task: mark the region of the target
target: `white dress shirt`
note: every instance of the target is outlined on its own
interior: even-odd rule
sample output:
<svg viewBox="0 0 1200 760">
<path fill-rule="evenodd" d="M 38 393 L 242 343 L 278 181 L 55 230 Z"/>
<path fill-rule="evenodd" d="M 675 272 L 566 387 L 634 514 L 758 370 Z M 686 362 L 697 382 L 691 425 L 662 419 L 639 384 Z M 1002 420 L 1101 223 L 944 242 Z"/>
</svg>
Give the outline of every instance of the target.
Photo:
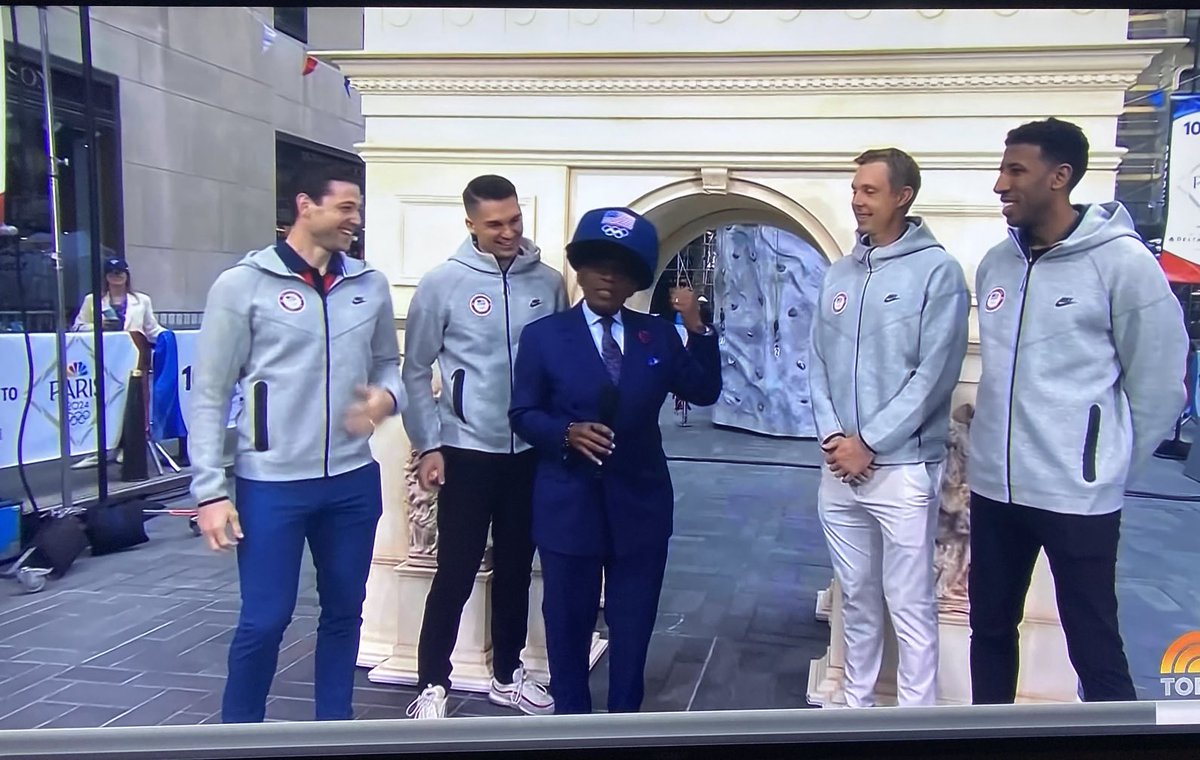
<svg viewBox="0 0 1200 760">
<path fill-rule="evenodd" d="M 603 359 L 602 342 L 605 330 L 602 322 L 603 318 L 590 309 L 584 299 L 582 303 L 582 310 L 597 349 Z M 624 351 L 624 330 L 621 312 L 619 311 L 613 316 L 612 335 L 623 355 Z"/>
</svg>

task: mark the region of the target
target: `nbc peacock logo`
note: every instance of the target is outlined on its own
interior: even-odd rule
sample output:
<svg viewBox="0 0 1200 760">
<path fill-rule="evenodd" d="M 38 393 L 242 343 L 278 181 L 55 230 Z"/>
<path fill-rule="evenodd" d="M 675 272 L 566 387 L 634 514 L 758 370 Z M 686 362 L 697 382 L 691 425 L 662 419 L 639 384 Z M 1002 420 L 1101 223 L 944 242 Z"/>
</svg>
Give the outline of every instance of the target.
<svg viewBox="0 0 1200 760">
<path fill-rule="evenodd" d="M 1189 697 L 1200 695 L 1200 640 L 1200 631 L 1191 631 L 1179 637 L 1166 649 L 1161 663 L 1160 672 L 1165 696 L 1170 697 L 1174 696 Z"/>
<path fill-rule="evenodd" d="M 83 361 L 76 361 L 68 364 L 66 370 L 66 374 L 69 379 L 71 379 L 88 376 L 88 367 Z"/>
</svg>

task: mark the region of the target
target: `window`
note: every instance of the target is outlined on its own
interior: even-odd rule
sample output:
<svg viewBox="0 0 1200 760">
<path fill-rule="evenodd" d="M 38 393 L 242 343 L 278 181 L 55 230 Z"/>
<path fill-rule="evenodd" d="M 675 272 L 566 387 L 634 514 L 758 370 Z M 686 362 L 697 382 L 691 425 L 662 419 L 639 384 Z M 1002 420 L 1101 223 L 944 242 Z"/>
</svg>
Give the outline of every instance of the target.
<svg viewBox="0 0 1200 760">
<path fill-rule="evenodd" d="M 48 253 L 54 246 L 47 181 L 42 71 L 39 51 L 6 43 L 6 82 L 7 164 L 6 221 L 19 229 L 18 245 L 4 247 L 0 255 L 0 312 L 53 311 L 57 300 L 55 274 Z M 83 82 L 78 65 L 52 57 L 52 79 L 55 102 L 55 150 L 64 161 L 59 170 L 59 217 L 63 227 L 64 281 L 69 315 L 72 319 L 78 303 L 91 289 L 88 171 L 89 142 L 83 115 Z M 94 142 L 99 161 L 100 242 L 103 256 L 123 256 L 118 96 L 116 79 L 103 71 L 94 71 L 93 103 L 98 135 Z"/>
<path fill-rule="evenodd" d="M 308 43 L 307 28 L 307 7 L 274 7 L 274 25 L 275 29 L 303 43 Z"/>
</svg>

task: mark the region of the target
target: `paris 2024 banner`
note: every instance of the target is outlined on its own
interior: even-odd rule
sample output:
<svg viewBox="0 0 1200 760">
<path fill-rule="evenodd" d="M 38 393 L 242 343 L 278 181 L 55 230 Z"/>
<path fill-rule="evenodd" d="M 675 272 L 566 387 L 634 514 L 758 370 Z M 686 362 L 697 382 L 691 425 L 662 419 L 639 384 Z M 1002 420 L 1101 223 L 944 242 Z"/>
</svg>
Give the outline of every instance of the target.
<svg viewBox="0 0 1200 760">
<path fill-rule="evenodd" d="M 1172 99 L 1172 119 L 1170 143 L 1167 220 L 1163 248 L 1164 256 L 1171 255 L 1200 267 L 1200 94 L 1175 95 Z"/>
</svg>

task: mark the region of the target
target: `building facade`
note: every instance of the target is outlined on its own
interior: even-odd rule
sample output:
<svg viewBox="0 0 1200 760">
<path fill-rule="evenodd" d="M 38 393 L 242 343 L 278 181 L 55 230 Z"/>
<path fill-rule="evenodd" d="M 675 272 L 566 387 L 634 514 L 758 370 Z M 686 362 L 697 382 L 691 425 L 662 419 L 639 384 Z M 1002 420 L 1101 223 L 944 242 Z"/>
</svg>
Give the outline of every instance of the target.
<svg viewBox="0 0 1200 760">
<path fill-rule="evenodd" d="M 99 158 L 100 237 L 105 254 L 128 259 L 136 287 L 149 293 L 160 311 L 199 311 L 214 278 L 248 251 L 271 243 L 290 210 L 296 167 L 316 161 L 335 161 L 362 167 L 354 147 L 364 136 L 359 96 L 336 69 L 323 62 L 305 74 L 307 51 L 314 47 L 357 48 L 362 44 L 362 8 L 182 7 L 95 7 L 90 8 Z M 25 309 L 53 310 L 53 278 L 42 250 L 51 246 L 47 197 L 42 75 L 38 15 L 35 6 L 16 7 L 16 45 L 8 8 L 4 8 L 8 113 L 7 220 L 21 231 Z M 77 8 L 55 6 L 48 13 L 58 156 L 65 160 L 60 169 L 60 202 L 69 311 L 90 288 L 87 186 L 80 29 Z M 16 295 L 7 287 L 0 295 L 0 312 L 18 310 Z"/>
</svg>

